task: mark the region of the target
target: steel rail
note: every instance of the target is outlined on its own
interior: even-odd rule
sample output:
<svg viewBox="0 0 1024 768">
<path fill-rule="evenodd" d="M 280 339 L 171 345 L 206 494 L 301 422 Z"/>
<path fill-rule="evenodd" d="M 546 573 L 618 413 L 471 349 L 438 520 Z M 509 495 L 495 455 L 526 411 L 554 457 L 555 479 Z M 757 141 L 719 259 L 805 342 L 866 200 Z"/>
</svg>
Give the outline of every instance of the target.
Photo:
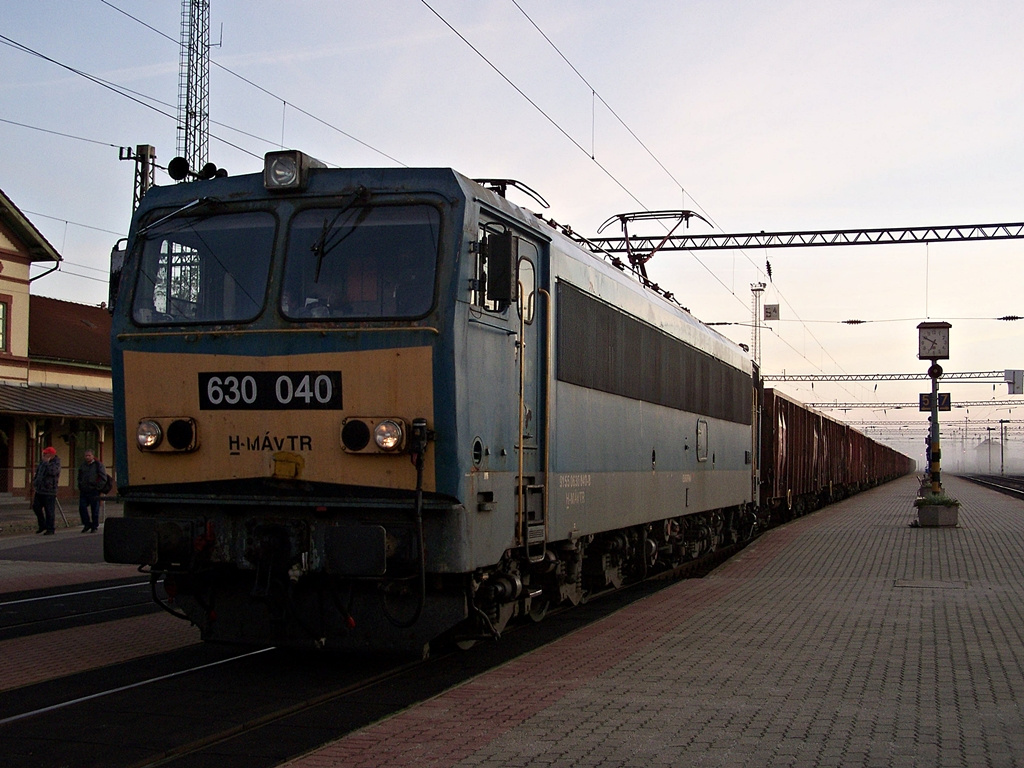
<svg viewBox="0 0 1024 768">
<path fill-rule="evenodd" d="M 66 708 L 77 704 L 174 678 L 194 672 L 222 665 L 226 663 L 263 653 L 274 648 L 271 646 L 213 662 L 143 680 L 76 698 L 30 711 L 11 716 L 0 720 L 0 726 Z"/>
</svg>

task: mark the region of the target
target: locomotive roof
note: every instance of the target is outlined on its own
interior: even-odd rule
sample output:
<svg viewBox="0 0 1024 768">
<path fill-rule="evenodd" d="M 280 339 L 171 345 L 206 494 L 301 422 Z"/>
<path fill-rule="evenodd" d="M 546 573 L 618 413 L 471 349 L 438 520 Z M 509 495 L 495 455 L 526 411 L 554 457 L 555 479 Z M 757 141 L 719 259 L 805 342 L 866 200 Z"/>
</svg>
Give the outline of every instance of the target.
<svg viewBox="0 0 1024 768">
<path fill-rule="evenodd" d="M 345 187 L 387 188 L 389 192 L 419 193 L 427 189 L 445 196 L 473 199 L 520 222 L 523 226 L 558 244 L 558 250 L 576 261 L 586 270 L 594 270 L 605 287 L 603 299 L 622 306 L 642 320 L 672 335 L 677 336 L 740 369 L 750 373 L 752 365 L 749 356 L 739 345 L 696 319 L 682 306 L 614 267 L 598 253 L 583 246 L 560 227 L 451 168 L 359 168 L 311 169 L 304 194 L 338 194 L 337 177 L 346 176 Z M 226 201 L 265 196 L 262 172 L 150 188 L 140 204 L 138 216 L 153 208 L 181 205 L 205 197 Z M 278 194 L 284 200 L 289 193 Z M 579 287 L 588 288 L 584 281 Z"/>
</svg>

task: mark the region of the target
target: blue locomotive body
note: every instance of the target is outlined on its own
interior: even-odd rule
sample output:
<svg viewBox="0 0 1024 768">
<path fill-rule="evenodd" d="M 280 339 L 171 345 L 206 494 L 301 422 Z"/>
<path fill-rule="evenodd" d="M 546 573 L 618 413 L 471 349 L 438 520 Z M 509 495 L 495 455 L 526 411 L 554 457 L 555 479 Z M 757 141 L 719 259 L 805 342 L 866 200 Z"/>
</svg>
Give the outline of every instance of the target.
<svg viewBox="0 0 1024 768">
<path fill-rule="evenodd" d="M 151 190 L 141 202 L 115 282 L 113 357 L 118 476 L 126 514 L 107 522 L 104 543 L 107 561 L 144 565 L 163 586 L 162 605 L 192 622 L 212 641 L 419 651 L 442 634 L 463 642 L 496 635 L 516 616 L 541 617 L 550 605 L 578 602 L 590 594 L 747 538 L 758 529 L 757 394 L 750 361 L 741 349 L 535 215 L 450 169 L 324 169 L 297 152 L 270 153 L 264 175 L 217 178 Z"/>
</svg>

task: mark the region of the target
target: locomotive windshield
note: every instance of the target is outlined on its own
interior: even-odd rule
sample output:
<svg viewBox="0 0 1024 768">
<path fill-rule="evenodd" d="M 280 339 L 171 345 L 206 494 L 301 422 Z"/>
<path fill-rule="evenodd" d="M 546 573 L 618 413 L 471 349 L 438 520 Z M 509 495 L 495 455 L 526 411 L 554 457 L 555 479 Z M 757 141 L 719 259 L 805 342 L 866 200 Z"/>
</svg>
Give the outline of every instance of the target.
<svg viewBox="0 0 1024 768">
<path fill-rule="evenodd" d="M 432 307 L 439 249 L 440 214 L 436 206 L 424 205 L 344 206 L 301 210 L 287 224 L 287 243 L 280 306 L 283 317 L 298 321 L 309 319 L 355 320 L 423 317 Z M 263 309 L 271 272 L 277 219 L 267 211 L 193 216 L 173 215 L 143 230 L 139 276 L 132 304 L 132 317 L 138 324 L 167 325 L 246 322 L 255 319 Z"/>
<path fill-rule="evenodd" d="M 142 249 L 140 271 L 132 306 L 133 319 L 140 324 L 182 324 L 248 321 L 256 317 L 263 307 L 270 267 L 276 220 L 268 213 L 251 212 L 203 217 L 175 217 L 147 229 Z"/>
<path fill-rule="evenodd" d="M 318 318 L 341 319 L 410 318 L 424 316 L 432 308 L 439 244 L 440 213 L 430 205 L 395 205 L 307 209 L 296 215 L 290 223 L 281 305 L 282 313 L 292 319 Z"/>
</svg>

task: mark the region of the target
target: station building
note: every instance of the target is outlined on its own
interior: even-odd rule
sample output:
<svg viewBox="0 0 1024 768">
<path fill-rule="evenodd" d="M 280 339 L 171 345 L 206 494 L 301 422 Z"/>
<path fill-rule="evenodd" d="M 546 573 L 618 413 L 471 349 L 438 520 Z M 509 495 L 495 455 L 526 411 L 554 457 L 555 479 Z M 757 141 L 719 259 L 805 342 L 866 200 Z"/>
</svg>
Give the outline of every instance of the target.
<svg viewBox="0 0 1024 768">
<path fill-rule="evenodd" d="M 30 294 L 30 284 L 47 273 L 29 278 L 32 264 L 50 264 L 53 271 L 60 266 L 61 256 L 4 193 L 0 190 L 0 498 L 31 498 L 31 479 L 44 447 L 53 445 L 63 466 L 58 498 L 77 497 L 76 470 L 86 449 L 91 449 L 113 474 L 113 409 L 110 342 L 111 319 L 105 307 L 89 306 Z"/>
</svg>

